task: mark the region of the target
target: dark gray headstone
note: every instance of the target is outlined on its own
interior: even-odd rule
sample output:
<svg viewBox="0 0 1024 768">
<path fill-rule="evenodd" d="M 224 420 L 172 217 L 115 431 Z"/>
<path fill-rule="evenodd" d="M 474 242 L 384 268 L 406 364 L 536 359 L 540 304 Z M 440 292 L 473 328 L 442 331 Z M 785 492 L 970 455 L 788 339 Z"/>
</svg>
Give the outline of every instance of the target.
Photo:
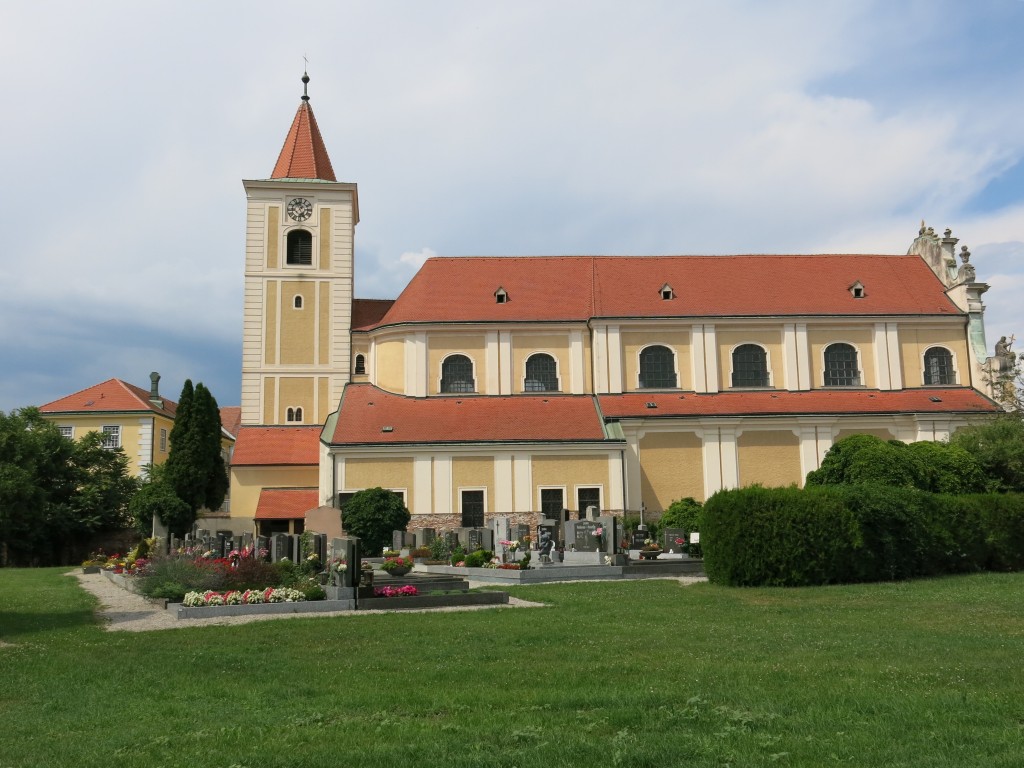
<svg viewBox="0 0 1024 768">
<path fill-rule="evenodd" d="M 510 527 L 510 540 L 516 540 L 520 541 L 528 535 L 529 535 L 529 526 L 524 524 L 515 524 Z"/>
<path fill-rule="evenodd" d="M 634 530 L 631 536 L 630 549 L 642 549 L 645 545 L 645 541 L 649 534 L 648 531 Z"/>
<path fill-rule="evenodd" d="M 271 561 L 277 562 L 285 558 L 292 559 L 292 549 L 291 538 L 288 534 L 280 533 L 276 533 L 271 538 Z"/>
<path fill-rule="evenodd" d="M 255 556 L 260 557 L 261 550 L 266 552 L 264 556 L 270 556 L 271 542 L 269 537 L 265 536 L 257 536 L 255 539 Z"/>
<path fill-rule="evenodd" d="M 468 553 L 484 548 L 484 529 L 476 528 L 466 529 L 468 546 L 466 548 Z"/>
<path fill-rule="evenodd" d="M 456 546 L 458 546 L 460 542 L 459 534 L 456 530 L 444 531 L 445 542 L 449 549 L 450 550 L 454 550 Z"/>
<path fill-rule="evenodd" d="M 662 547 L 667 552 L 673 552 L 679 555 L 682 551 L 682 547 L 688 540 L 688 535 L 687 531 L 681 528 L 667 528 L 663 530 L 662 539 Z M 676 539 L 680 539 L 682 543 L 676 543 Z"/>
<path fill-rule="evenodd" d="M 414 531 L 415 541 L 415 547 L 429 547 L 436 536 L 436 532 L 434 528 L 419 528 Z"/>
<path fill-rule="evenodd" d="M 404 531 L 395 530 L 392 534 L 392 549 L 398 551 L 411 545 L 412 535 Z"/>
<path fill-rule="evenodd" d="M 326 534 L 314 534 L 312 544 L 313 550 L 322 566 L 327 563 L 327 538 Z"/>
<path fill-rule="evenodd" d="M 569 521 L 573 524 L 573 541 L 576 551 L 595 552 L 598 550 L 598 543 L 596 538 L 594 532 L 598 526 L 596 522 L 588 520 Z"/>
</svg>

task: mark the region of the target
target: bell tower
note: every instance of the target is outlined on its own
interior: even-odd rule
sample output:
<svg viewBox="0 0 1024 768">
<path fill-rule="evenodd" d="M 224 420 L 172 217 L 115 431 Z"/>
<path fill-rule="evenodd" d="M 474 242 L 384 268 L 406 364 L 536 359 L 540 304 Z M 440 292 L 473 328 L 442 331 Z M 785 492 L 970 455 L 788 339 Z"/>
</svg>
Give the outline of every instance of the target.
<svg viewBox="0 0 1024 768">
<path fill-rule="evenodd" d="M 358 219 L 357 184 L 338 182 L 309 101 L 308 74 L 304 74 L 301 101 L 269 179 L 243 181 L 247 203 L 241 407 L 243 425 L 321 425 L 335 408 L 350 377 L 350 337 L 353 291 L 354 232 Z"/>
</svg>

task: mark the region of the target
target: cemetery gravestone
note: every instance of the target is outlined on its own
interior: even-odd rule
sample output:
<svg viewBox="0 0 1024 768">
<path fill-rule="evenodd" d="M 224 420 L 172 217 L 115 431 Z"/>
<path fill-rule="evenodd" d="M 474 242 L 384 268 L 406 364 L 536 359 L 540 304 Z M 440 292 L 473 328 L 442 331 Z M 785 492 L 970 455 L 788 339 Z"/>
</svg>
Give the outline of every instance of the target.
<svg viewBox="0 0 1024 768">
<path fill-rule="evenodd" d="M 415 539 L 415 546 L 420 547 L 429 547 L 436 536 L 435 528 L 421 528 L 414 531 Z"/>
<path fill-rule="evenodd" d="M 662 547 L 667 552 L 673 552 L 680 555 L 683 551 L 683 546 L 687 540 L 687 533 L 684 529 L 678 528 L 666 528 L 663 532 L 663 542 Z M 681 540 L 682 544 L 676 543 L 677 539 Z"/>
<path fill-rule="evenodd" d="M 288 534 L 280 533 L 272 535 L 271 542 L 271 560 L 276 563 L 286 558 L 291 559 L 291 542 Z"/>
</svg>

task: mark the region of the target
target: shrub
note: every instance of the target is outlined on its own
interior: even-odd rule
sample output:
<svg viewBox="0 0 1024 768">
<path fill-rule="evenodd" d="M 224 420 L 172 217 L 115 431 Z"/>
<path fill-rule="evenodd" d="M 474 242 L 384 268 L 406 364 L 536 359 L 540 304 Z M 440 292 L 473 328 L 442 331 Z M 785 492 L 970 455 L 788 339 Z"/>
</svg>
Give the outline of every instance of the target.
<svg viewBox="0 0 1024 768">
<path fill-rule="evenodd" d="M 450 557 L 451 566 L 457 565 L 466 559 L 466 554 L 460 543 L 452 550 Z"/>
<path fill-rule="evenodd" d="M 410 515 L 400 495 L 378 487 L 357 492 L 345 504 L 342 514 L 342 525 L 347 534 L 361 538 L 365 553 L 369 556 L 379 555 L 390 543 L 393 531 L 397 530 L 404 531 L 409 523 Z"/>
<path fill-rule="evenodd" d="M 1024 569 L 1024 497 L 1018 494 L 957 496 L 933 494 L 916 489 L 864 484 L 829 487 L 772 489 L 755 487 L 717 493 L 705 504 L 703 518 L 704 567 L 711 581 L 735 585 L 800 585 L 887 580 L 988 569 L 999 570 Z"/>
<path fill-rule="evenodd" d="M 445 561 L 449 559 L 452 553 L 443 537 L 437 535 L 431 542 L 429 546 L 431 560 Z"/>
<path fill-rule="evenodd" d="M 477 568 L 482 567 L 493 559 L 494 555 L 491 550 L 478 549 L 464 557 L 466 567 L 472 567 Z"/>
<path fill-rule="evenodd" d="M 1024 492 L 1024 421 L 1019 414 L 1005 414 L 982 424 L 957 430 L 950 438 L 950 445 L 962 448 L 975 458 L 986 477 L 986 490 L 997 492 Z"/>
</svg>

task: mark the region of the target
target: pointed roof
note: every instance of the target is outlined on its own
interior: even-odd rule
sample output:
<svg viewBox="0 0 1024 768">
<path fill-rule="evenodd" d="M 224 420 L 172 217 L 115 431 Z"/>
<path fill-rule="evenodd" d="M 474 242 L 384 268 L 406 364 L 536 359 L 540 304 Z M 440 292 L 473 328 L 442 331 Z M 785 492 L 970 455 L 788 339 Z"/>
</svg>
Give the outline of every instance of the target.
<svg viewBox="0 0 1024 768">
<path fill-rule="evenodd" d="M 157 403 L 150 399 L 150 391 L 115 378 L 106 381 L 41 406 L 39 409 L 42 414 L 66 414 L 146 412 L 153 412 L 171 418 L 175 415 L 177 403 L 161 397 Z"/>
<path fill-rule="evenodd" d="M 313 179 L 336 182 L 334 171 L 305 90 L 305 85 L 309 80 L 308 75 L 303 74 L 304 94 L 271 176 L 272 179 Z"/>
</svg>

